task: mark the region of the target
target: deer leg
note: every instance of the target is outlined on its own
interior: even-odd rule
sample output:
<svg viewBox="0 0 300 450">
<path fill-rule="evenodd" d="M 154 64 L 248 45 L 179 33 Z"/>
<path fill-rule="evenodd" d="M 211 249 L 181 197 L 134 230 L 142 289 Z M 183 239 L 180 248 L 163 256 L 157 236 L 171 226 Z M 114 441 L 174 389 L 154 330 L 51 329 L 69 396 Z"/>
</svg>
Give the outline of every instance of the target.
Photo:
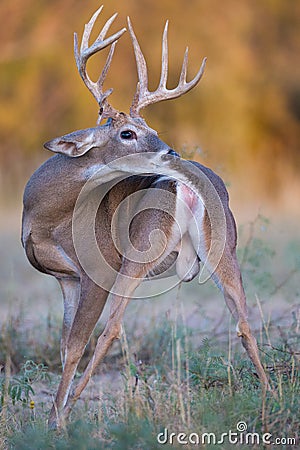
<svg viewBox="0 0 300 450">
<path fill-rule="evenodd" d="M 199 225 L 199 230 L 201 234 L 201 243 L 197 237 L 194 224 L 189 227 L 189 231 L 195 250 L 202 261 L 205 261 L 206 267 L 211 274 L 212 278 L 218 287 L 222 291 L 226 303 L 231 313 L 237 322 L 238 335 L 242 340 L 242 344 L 255 367 L 260 380 L 264 389 L 269 389 L 269 383 L 263 367 L 260 360 L 257 343 L 252 333 L 248 321 L 246 299 L 240 270 L 236 255 L 236 229 L 234 220 L 231 212 L 227 209 L 226 217 L 227 225 L 227 233 L 225 245 L 219 262 L 213 261 L 216 256 L 213 249 L 211 262 L 206 260 L 210 248 L 213 244 L 211 241 L 210 225 L 207 213 L 204 214 L 203 222 Z M 210 266 L 215 268 L 210 270 Z"/>
<path fill-rule="evenodd" d="M 61 357 L 62 365 L 64 365 L 65 353 L 67 339 L 79 301 L 80 295 L 80 272 L 77 266 L 67 254 L 60 245 L 53 245 L 53 243 L 39 237 L 34 240 L 30 233 L 26 240 L 25 246 L 27 255 L 31 263 L 35 267 L 41 271 L 55 276 L 60 285 L 62 291 L 64 306 L 64 312 L 61 343 Z"/>
<path fill-rule="evenodd" d="M 49 420 L 49 428 L 55 428 L 61 425 L 61 412 L 66 403 L 75 374 L 80 360 L 94 328 L 103 310 L 108 294 L 109 293 L 95 284 L 86 276 L 82 277 L 80 297 L 78 306 L 70 329 L 65 347 L 64 364 L 62 376 L 53 406 L 50 413 Z"/>
<path fill-rule="evenodd" d="M 123 276 L 125 272 L 123 268 L 117 278 L 113 288 L 115 292 L 119 292 L 124 295 L 118 295 L 114 294 L 111 299 L 110 314 L 104 329 L 97 341 L 96 347 L 93 356 L 72 393 L 69 397 L 63 413 L 65 418 L 67 418 L 73 406 L 80 396 L 94 372 L 96 368 L 105 356 L 112 345 L 113 341 L 120 338 L 121 328 L 123 317 L 127 306 L 135 290 L 139 285 L 147 272 L 146 266 L 138 265 L 133 276 Z"/>
<path fill-rule="evenodd" d="M 61 356 L 62 366 L 64 367 L 66 348 L 68 336 L 72 325 L 73 321 L 78 305 L 80 297 L 80 279 L 63 278 L 59 278 L 58 281 L 62 290 L 64 306 L 64 311 L 62 331 L 61 344 Z"/>
<path fill-rule="evenodd" d="M 256 339 L 254 337 L 251 331 L 247 316 L 247 310 L 246 299 L 240 271 L 235 252 L 226 246 L 221 260 L 215 272 L 212 277 L 223 293 L 227 305 L 232 315 L 237 321 L 237 333 L 240 338 L 241 336 L 242 343 L 250 359 L 254 365 L 260 380 L 264 389 L 269 389 L 269 382 L 264 369 L 260 360 Z"/>
</svg>

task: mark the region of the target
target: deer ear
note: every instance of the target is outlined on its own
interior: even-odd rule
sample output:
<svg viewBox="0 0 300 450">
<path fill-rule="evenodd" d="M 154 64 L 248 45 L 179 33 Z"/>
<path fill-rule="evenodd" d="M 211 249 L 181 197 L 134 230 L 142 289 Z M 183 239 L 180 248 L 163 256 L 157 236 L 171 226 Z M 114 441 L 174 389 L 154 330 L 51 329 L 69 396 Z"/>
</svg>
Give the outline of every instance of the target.
<svg viewBox="0 0 300 450">
<path fill-rule="evenodd" d="M 72 133 L 56 138 L 45 143 L 44 146 L 47 149 L 54 152 L 63 154 L 72 157 L 78 157 L 83 155 L 91 149 L 95 147 L 100 147 L 107 141 L 106 134 L 104 130 L 100 130 L 100 127 L 96 128 L 92 128 L 76 131 Z"/>
</svg>

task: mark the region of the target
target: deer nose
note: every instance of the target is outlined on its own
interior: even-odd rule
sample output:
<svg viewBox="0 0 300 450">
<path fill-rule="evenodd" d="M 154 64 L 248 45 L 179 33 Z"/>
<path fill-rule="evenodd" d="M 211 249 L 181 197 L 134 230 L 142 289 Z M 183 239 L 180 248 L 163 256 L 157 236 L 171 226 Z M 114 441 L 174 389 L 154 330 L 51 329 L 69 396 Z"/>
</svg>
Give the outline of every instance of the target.
<svg viewBox="0 0 300 450">
<path fill-rule="evenodd" d="M 166 154 L 171 155 L 172 155 L 172 156 L 180 158 L 180 155 L 172 149 L 169 149 L 168 153 Z"/>
</svg>

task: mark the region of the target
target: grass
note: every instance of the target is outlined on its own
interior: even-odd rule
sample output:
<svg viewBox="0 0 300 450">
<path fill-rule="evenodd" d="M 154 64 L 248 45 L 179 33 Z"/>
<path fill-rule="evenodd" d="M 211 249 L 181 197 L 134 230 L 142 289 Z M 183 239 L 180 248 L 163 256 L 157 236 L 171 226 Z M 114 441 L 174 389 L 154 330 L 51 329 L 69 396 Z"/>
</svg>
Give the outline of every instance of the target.
<svg viewBox="0 0 300 450">
<path fill-rule="evenodd" d="M 299 448 L 300 402 L 300 334 L 299 288 L 296 279 L 299 274 L 299 243 L 292 239 L 281 249 L 269 244 L 265 234 L 270 225 L 266 219 L 259 217 L 240 231 L 242 245 L 239 254 L 250 306 L 250 322 L 256 324 L 256 334 L 263 362 L 277 396 L 262 393 L 255 371 L 242 349 L 228 314 L 220 314 L 221 295 L 210 285 L 199 287 L 196 283 L 183 286 L 176 292 L 171 294 L 166 304 L 160 298 L 154 307 L 154 300 L 133 303 L 125 319 L 122 337 L 107 357 L 72 413 L 70 420 L 60 432 L 47 431 L 47 417 L 59 378 L 59 348 L 60 318 L 48 313 L 44 318 L 26 326 L 26 313 L 19 311 L 2 323 L 0 341 L 0 363 L 2 367 L 0 382 L 1 399 L 0 430 L 1 449 L 120 449 L 196 448 L 197 439 L 204 439 L 204 448 L 228 449 L 237 448 L 264 448 L 262 438 L 263 434 L 272 442 L 279 438 L 282 442 L 273 448 L 292 449 Z M 279 271 L 274 248 L 284 256 L 285 272 Z M 207 305 L 200 304 L 198 297 L 200 288 L 202 297 L 210 299 Z M 215 309 L 209 310 L 210 304 L 217 297 L 218 318 Z M 84 360 L 89 358 L 95 342 L 93 337 Z M 246 424 L 247 430 L 243 433 L 236 428 Z M 219 442 L 223 433 L 228 433 L 223 442 Z M 270 302 L 275 308 L 270 312 Z"/>
</svg>

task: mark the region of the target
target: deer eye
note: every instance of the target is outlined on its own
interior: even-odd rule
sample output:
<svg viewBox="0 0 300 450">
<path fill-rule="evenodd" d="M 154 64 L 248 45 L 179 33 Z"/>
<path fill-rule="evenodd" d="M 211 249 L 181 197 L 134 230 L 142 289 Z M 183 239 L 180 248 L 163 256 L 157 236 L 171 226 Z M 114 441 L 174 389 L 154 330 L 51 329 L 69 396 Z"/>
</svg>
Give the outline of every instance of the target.
<svg viewBox="0 0 300 450">
<path fill-rule="evenodd" d="M 123 130 L 125 131 L 121 131 L 120 135 L 121 139 L 131 140 L 136 139 L 137 139 L 137 136 L 135 132 L 131 130 Z"/>
</svg>

